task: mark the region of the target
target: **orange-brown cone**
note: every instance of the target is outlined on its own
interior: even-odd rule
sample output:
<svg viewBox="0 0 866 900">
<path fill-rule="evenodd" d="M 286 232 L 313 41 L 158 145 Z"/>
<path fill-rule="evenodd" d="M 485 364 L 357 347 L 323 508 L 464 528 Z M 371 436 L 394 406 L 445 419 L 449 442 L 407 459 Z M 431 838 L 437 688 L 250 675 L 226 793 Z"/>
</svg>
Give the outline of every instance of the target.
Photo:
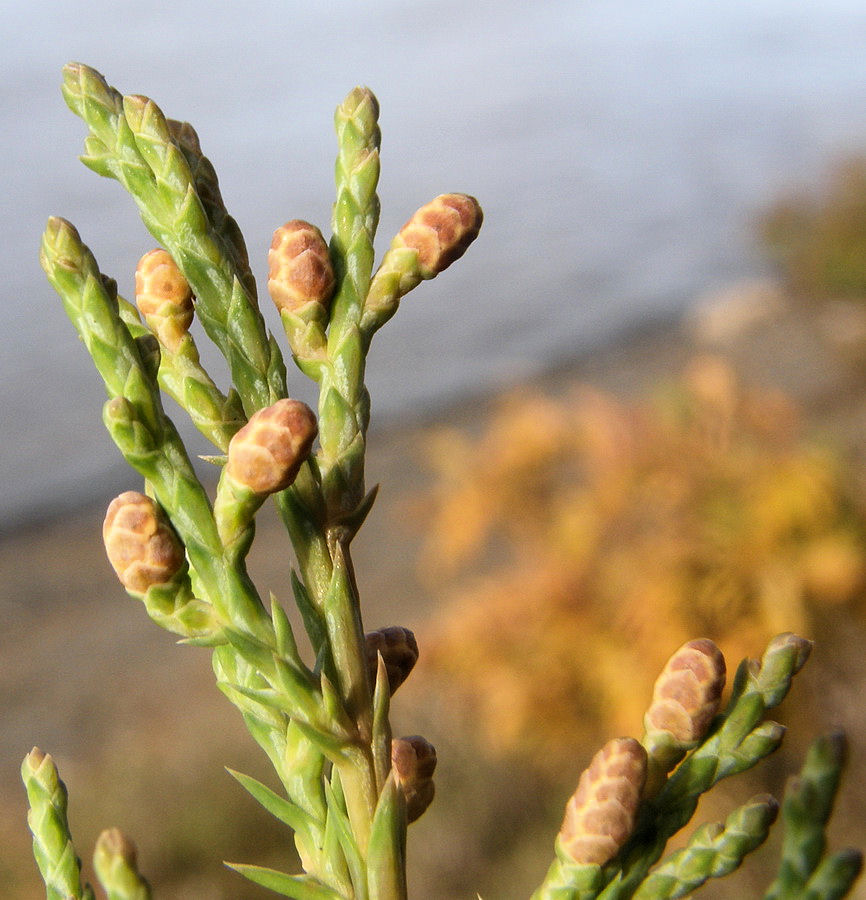
<svg viewBox="0 0 866 900">
<path fill-rule="evenodd" d="M 644 722 L 647 732 L 662 731 L 670 733 L 676 741 L 689 744 L 699 741 L 706 733 L 718 710 L 726 676 L 725 660 L 719 648 L 707 638 L 688 641 L 671 656 L 655 684 L 651 704 L 646 713 Z"/>
<path fill-rule="evenodd" d="M 233 436 L 228 449 L 227 474 L 256 494 L 269 494 L 282 490 L 292 484 L 300 467 L 307 458 L 318 431 L 315 415 L 307 405 L 297 400 L 282 399 L 252 415 L 247 423 Z"/>
<path fill-rule="evenodd" d="M 476 199 L 468 195 L 451 193 L 441 195 L 419 209 L 401 229 L 392 244 L 392 249 L 402 246 L 417 250 L 419 268 L 423 278 L 432 278 L 462 256 L 478 234 L 483 220 L 483 213 Z"/>
<path fill-rule="evenodd" d="M 335 277 L 330 258 L 327 244 L 318 228 L 301 220 L 293 220 L 278 228 L 274 233 L 268 256 L 269 264 L 268 290 L 276 307 L 280 310 L 294 311 L 311 302 L 317 302 L 327 307 L 335 286 Z"/>
<path fill-rule="evenodd" d="M 130 490 L 118 496 L 109 505 L 103 525 L 103 539 L 109 560 L 125 589 L 143 595 L 151 585 L 169 583 L 184 563 L 184 548 L 158 505 L 146 495 Z"/>
<path fill-rule="evenodd" d="M 577 789 L 567 804 L 565 816 L 559 835 L 562 848 L 577 864 L 602 865 L 614 857 L 632 833 L 647 769 L 647 756 L 642 744 L 631 738 L 619 738 L 610 741 L 594 756 L 589 767 L 581 774 Z"/>
<path fill-rule="evenodd" d="M 144 255 L 139 261 L 135 275 L 135 295 L 138 308 L 162 345 L 174 350 L 191 325 L 194 314 L 191 289 L 186 279 L 168 252 L 159 248 Z"/>
</svg>

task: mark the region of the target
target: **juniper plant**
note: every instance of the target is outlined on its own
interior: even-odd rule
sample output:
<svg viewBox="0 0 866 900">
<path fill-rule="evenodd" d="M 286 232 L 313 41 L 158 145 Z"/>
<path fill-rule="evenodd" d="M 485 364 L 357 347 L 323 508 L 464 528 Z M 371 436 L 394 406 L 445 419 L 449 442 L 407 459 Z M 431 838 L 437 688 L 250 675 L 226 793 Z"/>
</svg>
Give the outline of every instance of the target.
<svg viewBox="0 0 866 900">
<path fill-rule="evenodd" d="M 287 395 L 286 371 L 278 343 L 265 329 L 242 235 L 222 202 L 216 176 L 191 125 L 170 120 L 146 97 L 121 95 L 90 67 L 72 63 L 64 68 L 63 97 L 89 128 L 82 161 L 97 173 L 118 180 L 132 196 L 159 248 L 144 254 L 135 273 L 135 305 L 121 297 L 71 223 L 51 218 L 43 236 L 41 262 L 108 389 L 102 420 L 127 462 L 144 478 L 144 492 L 128 491 L 111 501 L 102 530 L 107 554 L 122 584 L 158 625 L 211 652 L 216 680 L 274 766 L 279 792 L 242 773 L 231 773 L 261 805 L 292 830 L 303 873 L 291 874 L 248 864 L 229 864 L 248 879 L 295 900 L 401 900 L 406 897 L 406 829 L 432 802 L 436 751 L 422 736 L 391 739 L 389 701 L 419 656 L 413 632 L 396 626 L 365 634 L 350 547 L 376 496 L 365 487 L 364 462 L 370 404 L 363 373 L 372 338 L 411 289 L 459 259 L 479 232 L 483 215 L 474 197 L 445 193 L 411 215 L 374 272 L 373 241 L 378 220 L 379 127 L 377 102 L 369 89 L 355 88 L 337 109 L 336 199 L 329 245 L 316 226 L 294 219 L 276 230 L 270 249 L 268 291 L 278 309 L 293 360 L 320 387 L 317 413 Z M 535 898 L 677 898 L 734 868 L 764 838 L 778 808 L 772 797 L 753 798 L 720 825 L 699 828 L 685 848 L 661 860 L 667 840 L 691 819 L 699 796 L 722 778 L 749 768 L 780 745 L 783 729 L 762 715 L 781 701 L 809 653 L 809 642 L 788 634 L 771 643 L 761 662 L 741 665 L 727 710 L 717 715 L 724 679 L 724 659 L 711 641 L 692 641 L 674 655 L 656 685 L 642 741 L 624 737 L 606 744 L 580 779 L 556 842 L 556 858 Z M 818 741 L 782 809 L 787 831 L 781 868 L 766 897 L 842 897 L 858 873 L 861 857 L 852 851 L 826 858 L 823 835 L 842 764 L 841 737 Z M 51 757 L 34 748 L 22 764 L 37 862 L 50 900 L 95 897 L 81 876 L 66 817 L 66 792 Z M 270 496 L 275 501 L 298 559 L 290 586 L 315 658 L 305 660 L 282 605 L 262 600 L 245 569 L 257 511 Z M 130 840 L 113 828 L 99 836 L 94 857 L 95 875 L 111 900 L 150 898 Z M 173 397 L 215 447 L 219 476 L 214 499 L 209 497 L 161 400 L 161 391 Z M 233 386 L 223 394 L 203 367 L 190 328 L 194 315 L 228 361 Z"/>
</svg>

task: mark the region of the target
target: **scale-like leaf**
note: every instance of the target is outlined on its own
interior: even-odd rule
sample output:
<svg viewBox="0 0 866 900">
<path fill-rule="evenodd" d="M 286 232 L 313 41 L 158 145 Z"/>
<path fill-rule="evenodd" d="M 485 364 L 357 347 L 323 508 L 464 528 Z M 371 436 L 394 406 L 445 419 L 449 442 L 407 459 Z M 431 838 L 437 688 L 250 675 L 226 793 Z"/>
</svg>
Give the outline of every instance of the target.
<svg viewBox="0 0 866 900">
<path fill-rule="evenodd" d="M 225 862 L 225 864 L 249 880 L 281 895 L 296 900 L 346 900 L 345 896 L 340 894 L 317 879 L 306 875 L 295 875 L 268 868 L 251 865 Z"/>
</svg>

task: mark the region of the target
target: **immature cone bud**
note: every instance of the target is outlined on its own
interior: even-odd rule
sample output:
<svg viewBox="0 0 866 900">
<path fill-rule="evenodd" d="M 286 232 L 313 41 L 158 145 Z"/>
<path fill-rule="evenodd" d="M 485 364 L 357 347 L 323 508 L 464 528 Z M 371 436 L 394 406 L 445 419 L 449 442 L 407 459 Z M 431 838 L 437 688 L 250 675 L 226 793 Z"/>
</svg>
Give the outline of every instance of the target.
<svg viewBox="0 0 866 900">
<path fill-rule="evenodd" d="M 109 505 L 103 525 L 103 539 L 109 560 L 124 587 L 131 592 L 143 595 L 151 586 L 170 582 L 184 564 L 184 549 L 159 506 L 145 494 L 129 491 L 118 496 Z"/>
<path fill-rule="evenodd" d="M 94 855 L 96 860 L 103 860 L 109 864 L 116 858 L 120 860 L 127 865 L 134 868 L 137 863 L 137 852 L 134 844 L 119 828 L 111 828 L 102 831 L 97 838 Z"/>
<path fill-rule="evenodd" d="M 417 644 L 413 632 L 406 628 L 398 626 L 389 626 L 366 634 L 365 638 L 367 661 L 372 683 L 375 684 L 378 667 L 378 657 L 381 653 L 385 665 L 390 693 L 393 695 L 406 679 L 412 670 L 419 656 Z"/>
<path fill-rule="evenodd" d="M 349 118 L 361 115 L 369 122 L 375 122 L 379 116 L 379 106 L 377 98 L 369 88 L 361 86 L 355 86 L 346 97 L 337 112 L 342 116 Z"/>
<path fill-rule="evenodd" d="M 559 833 L 561 847 L 575 863 L 583 865 L 603 865 L 615 856 L 632 833 L 647 768 L 647 756 L 642 744 L 631 738 L 619 738 L 610 741 L 594 756 L 589 767 L 581 774 L 577 789 L 567 804 L 565 817 Z"/>
<path fill-rule="evenodd" d="M 227 474 L 256 494 L 268 494 L 280 491 L 292 484 L 301 466 L 310 454 L 312 444 L 318 432 L 315 415 L 305 403 L 291 399 L 282 399 L 252 415 L 249 420 L 231 439 L 228 449 Z"/>
<path fill-rule="evenodd" d="M 136 302 L 140 311 L 162 345 L 172 350 L 176 349 L 180 341 L 191 325 L 193 316 L 192 292 L 186 279 L 168 252 L 159 248 L 144 255 L 139 261 L 135 275 Z"/>
<path fill-rule="evenodd" d="M 478 234 L 483 220 L 482 210 L 474 197 L 462 194 L 443 194 L 420 208 L 402 228 L 392 243 L 392 249 L 403 247 L 417 250 L 421 277 L 429 279 L 445 269 L 462 255 Z"/>
<path fill-rule="evenodd" d="M 690 641 L 677 650 L 668 661 L 655 684 L 652 701 L 645 715 L 644 723 L 647 732 L 659 731 L 668 732 L 678 742 L 688 744 L 696 743 L 705 735 L 718 710 L 726 676 L 725 660 L 719 648 L 707 638 Z"/>
<path fill-rule="evenodd" d="M 392 740 L 391 750 L 392 770 L 398 784 L 403 791 L 406 801 L 408 823 L 412 822 L 419 818 L 432 802 L 435 790 L 432 778 L 435 770 L 437 761 L 435 748 L 421 736 L 411 736 Z"/>
<path fill-rule="evenodd" d="M 318 303 L 327 307 L 334 289 L 335 277 L 327 245 L 319 229 L 303 220 L 293 220 L 278 228 L 274 233 L 268 256 L 269 266 L 268 289 L 274 303 L 279 310 L 294 311 L 309 303 Z"/>
<path fill-rule="evenodd" d="M 102 831 L 96 842 L 93 858 L 93 866 L 100 881 L 110 897 L 122 897 L 137 900 L 149 900 L 151 893 L 148 884 L 138 871 L 137 864 L 137 855 L 135 845 L 117 827 Z"/>
<path fill-rule="evenodd" d="M 36 746 L 35 745 L 25 758 L 25 763 L 34 771 L 40 768 L 42 764 L 50 755 L 46 753 Z"/>
</svg>

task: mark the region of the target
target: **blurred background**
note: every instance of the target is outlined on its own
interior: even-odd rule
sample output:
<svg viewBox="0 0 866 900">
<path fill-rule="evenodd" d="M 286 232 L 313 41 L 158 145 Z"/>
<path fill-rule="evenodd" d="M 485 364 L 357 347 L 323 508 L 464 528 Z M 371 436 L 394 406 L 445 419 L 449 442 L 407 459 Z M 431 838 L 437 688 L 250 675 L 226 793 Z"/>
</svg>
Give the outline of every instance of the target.
<svg viewBox="0 0 866 900">
<path fill-rule="evenodd" d="M 486 210 L 482 236 L 458 265 L 411 295 L 375 343 L 368 370 L 374 417 L 368 475 L 383 484 L 382 497 L 356 545 L 368 626 L 402 623 L 417 633 L 423 664 L 395 701 L 396 733 L 424 733 L 439 749 L 438 799 L 410 834 L 411 885 L 418 897 L 523 896 L 543 877 L 564 802 L 593 751 L 609 736 L 639 732 L 655 674 L 680 642 L 703 635 L 719 641 L 731 667 L 778 631 L 795 630 L 817 640 L 815 655 L 782 712 L 792 734 L 761 780 L 726 786 L 706 817 L 761 789 L 780 790 L 816 733 L 840 724 L 849 732 L 852 764 L 833 835 L 840 844 L 865 845 L 863 664 L 866 500 L 866 12 L 858 0 L 499 2 L 183 2 L 148 10 L 126 1 L 3 3 L 0 123 L 4 240 L 0 318 L 0 609 L 4 624 L 0 638 L 0 885 L 12 900 L 40 894 L 29 851 L 18 765 L 34 742 L 55 755 L 70 789 L 72 827 L 86 857 L 100 828 L 117 824 L 136 838 L 143 868 L 166 898 L 253 898 L 268 895 L 220 869 L 220 858 L 287 866 L 285 842 L 222 771 L 223 764 L 268 777 L 233 712 L 212 687 L 207 654 L 173 646 L 122 593 L 101 554 L 101 514 L 114 493 L 135 486 L 99 423 L 103 389 L 38 265 L 38 241 L 48 215 L 68 217 L 128 297 L 136 260 L 153 245 L 123 189 L 79 165 L 84 126 L 61 101 L 60 68 L 71 59 L 95 66 L 123 93 L 146 93 L 171 117 L 193 122 L 263 281 L 271 231 L 296 216 L 327 228 L 332 197 L 333 109 L 353 85 L 369 84 L 382 104 L 381 252 L 414 209 L 442 191 L 472 192 Z M 265 512 L 251 563 L 260 585 L 286 600 L 287 552 L 275 523 Z M 751 874 L 706 896 L 746 896 L 770 879 L 758 859 Z M 289 382 L 296 395 L 310 399 L 299 373 Z"/>
</svg>

